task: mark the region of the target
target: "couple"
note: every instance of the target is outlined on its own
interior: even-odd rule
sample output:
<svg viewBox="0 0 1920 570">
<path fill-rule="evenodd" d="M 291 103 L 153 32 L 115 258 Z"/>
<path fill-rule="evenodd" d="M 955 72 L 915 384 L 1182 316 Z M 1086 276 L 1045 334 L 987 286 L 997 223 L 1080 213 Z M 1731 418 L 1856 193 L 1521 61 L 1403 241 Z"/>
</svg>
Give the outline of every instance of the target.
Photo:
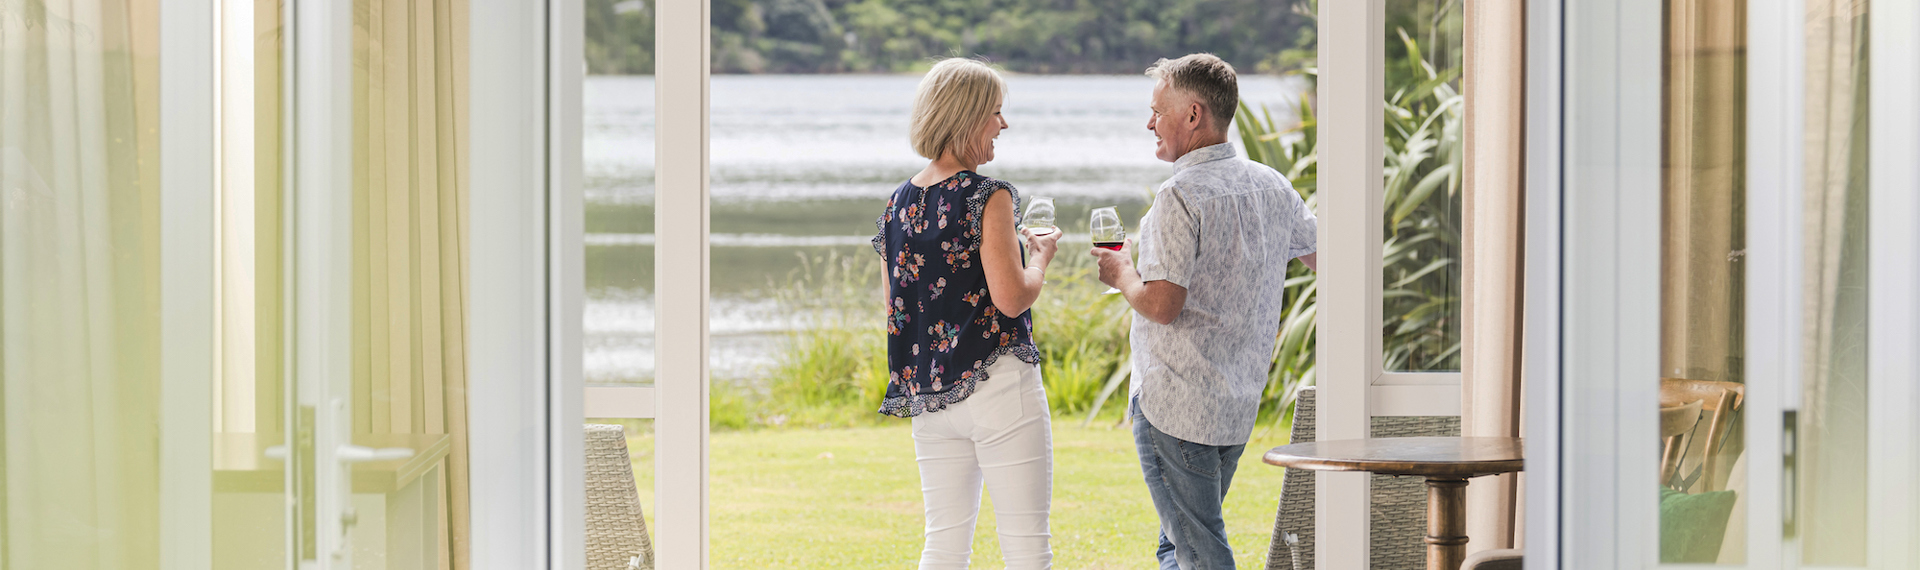
<svg viewBox="0 0 1920 570">
<path fill-rule="evenodd" d="M 958 58 L 937 62 L 918 86 L 911 120 L 911 144 L 932 163 L 893 192 L 872 243 L 887 262 L 890 383 L 880 413 L 910 418 L 923 487 L 926 523 L 920 569 L 967 567 L 983 482 L 993 496 L 1003 553 L 1008 569 L 1049 568 L 1052 557 L 1048 521 L 1052 484 L 1050 417 L 1029 310 L 1040 294 L 1061 233 L 1015 229 L 1020 200 L 1012 184 L 973 172 L 994 157 L 994 141 L 1009 125 L 1000 112 L 1007 91 L 1003 78 L 982 62 Z M 1221 507 L 1256 417 L 1280 315 L 1286 266 L 1295 257 L 1314 267 L 1317 220 L 1286 179 L 1273 169 L 1237 156 L 1226 135 L 1239 100 L 1233 67 L 1209 53 L 1159 61 L 1146 73 L 1156 79 L 1148 127 L 1157 138 L 1156 156 L 1175 165 L 1140 226 L 1137 268 L 1131 259 L 1135 243 L 1117 251 L 1094 248 L 1103 282 L 1118 289 L 1141 318 L 1133 319 L 1130 407 L 1141 468 L 1161 524 L 1157 560 L 1163 569 L 1233 568 Z"/>
</svg>

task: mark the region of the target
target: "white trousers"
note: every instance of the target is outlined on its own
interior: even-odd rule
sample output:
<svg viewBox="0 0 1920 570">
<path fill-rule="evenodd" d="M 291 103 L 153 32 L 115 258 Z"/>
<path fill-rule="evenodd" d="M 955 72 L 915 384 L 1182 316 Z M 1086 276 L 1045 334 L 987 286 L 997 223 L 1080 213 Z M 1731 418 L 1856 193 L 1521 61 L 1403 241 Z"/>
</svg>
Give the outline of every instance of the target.
<svg viewBox="0 0 1920 570">
<path fill-rule="evenodd" d="M 1006 354 L 986 369 L 988 377 L 969 398 L 939 411 L 914 417 L 913 431 L 926 511 L 925 543 L 919 569 L 967 569 L 983 483 L 993 499 L 1001 548 L 1008 570 L 1051 568 L 1049 517 L 1052 478 L 1050 414 L 1038 367 Z"/>
</svg>

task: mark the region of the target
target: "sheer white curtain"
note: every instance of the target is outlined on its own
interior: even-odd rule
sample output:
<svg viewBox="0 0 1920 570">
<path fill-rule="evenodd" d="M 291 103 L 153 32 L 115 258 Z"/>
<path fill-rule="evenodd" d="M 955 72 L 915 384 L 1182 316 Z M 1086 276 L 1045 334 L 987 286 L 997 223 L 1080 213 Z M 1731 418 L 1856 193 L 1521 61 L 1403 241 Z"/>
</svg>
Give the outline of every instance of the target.
<svg viewBox="0 0 1920 570">
<path fill-rule="evenodd" d="M 0 0 L 0 321 L 0 481 L 0 568 L 149 568 L 158 564 L 158 376 L 157 153 L 154 148 L 153 17 L 151 2 L 88 0 Z"/>
<path fill-rule="evenodd" d="M 1866 361 L 1867 310 L 1866 259 L 1868 88 L 1867 2 L 1863 0 L 1808 0 L 1807 5 L 1806 192 L 1804 206 L 1804 396 L 1799 421 L 1803 443 L 1799 464 L 1800 527 L 1806 564 L 1856 566 L 1865 564 L 1867 511 L 1866 479 L 1868 434 Z"/>
</svg>

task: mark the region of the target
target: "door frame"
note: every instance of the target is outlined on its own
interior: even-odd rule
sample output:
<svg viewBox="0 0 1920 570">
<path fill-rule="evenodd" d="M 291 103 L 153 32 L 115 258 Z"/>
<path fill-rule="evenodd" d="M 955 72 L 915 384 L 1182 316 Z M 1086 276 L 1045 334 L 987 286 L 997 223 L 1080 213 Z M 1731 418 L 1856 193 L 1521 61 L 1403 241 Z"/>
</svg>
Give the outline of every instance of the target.
<svg viewBox="0 0 1920 570">
<path fill-rule="evenodd" d="M 579 179 L 566 171 L 568 156 L 558 108 L 552 106 L 569 88 L 556 62 L 565 48 L 554 26 L 568 2 L 473 2 L 468 5 L 469 37 L 486 39 L 469 43 L 469 181 L 467 212 L 470 227 L 468 259 L 469 418 L 481 419 L 469 423 L 471 563 L 474 570 L 581 567 L 584 560 L 584 483 L 577 358 L 571 363 L 563 356 L 571 349 L 577 356 L 578 336 L 562 325 L 569 304 L 549 296 L 578 281 L 577 258 L 556 253 L 565 240 L 552 232 L 566 213 L 567 182 Z"/>
<path fill-rule="evenodd" d="M 158 6 L 159 113 L 159 140 L 160 276 L 159 529 L 159 563 L 162 568 L 206 568 L 212 565 L 212 398 L 215 372 L 216 256 L 217 134 L 217 13 L 214 0 L 172 0 Z"/>
</svg>

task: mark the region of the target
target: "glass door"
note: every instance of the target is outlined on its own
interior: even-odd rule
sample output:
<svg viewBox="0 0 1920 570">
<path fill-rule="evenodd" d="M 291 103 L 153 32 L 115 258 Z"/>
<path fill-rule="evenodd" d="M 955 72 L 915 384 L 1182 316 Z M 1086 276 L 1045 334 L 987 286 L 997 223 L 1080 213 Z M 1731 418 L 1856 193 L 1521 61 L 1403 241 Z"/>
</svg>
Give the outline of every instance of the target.
<svg viewBox="0 0 1920 570">
<path fill-rule="evenodd" d="M 292 169 L 282 236 L 287 242 L 293 389 L 289 395 L 289 488 L 297 491 L 288 558 L 301 567 L 372 569 L 468 568 L 467 369 L 466 226 L 465 1 L 361 0 L 352 3 L 299 3 L 290 14 L 292 69 Z"/>
<path fill-rule="evenodd" d="M 1881 44 L 1880 38 L 1911 35 L 1912 18 L 1888 18 L 1886 3 L 1750 0 L 1567 4 L 1563 73 L 1562 123 L 1535 122 L 1566 162 L 1536 166 L 1564 186 L 1536 194 L 1559 201 L 1558 290 L 1557 337 L 1529 352 L 1556 362 L 1550 389 L 1560 404 L 1550 441 L 1564 464 L 1553 482 L 1565 512 L 1540 513 L 1559 536 L 1554 559 L 1601 566 L 1637 568 L 1689 564 L 1758 568 L 1910 567 L 1916 558 L 1907 538 L 1916 509 L 1911 491 L 1913 371 L 1910 358 L 1915 318 L 1910 304 L 1914 247 L 1911 172 L 1898 158 L 1913 152 L 1904 91 L 1885 91 L 1883 82 L 1909 81 L 1916 54 L 1905 44 Z"/>
</svg>

